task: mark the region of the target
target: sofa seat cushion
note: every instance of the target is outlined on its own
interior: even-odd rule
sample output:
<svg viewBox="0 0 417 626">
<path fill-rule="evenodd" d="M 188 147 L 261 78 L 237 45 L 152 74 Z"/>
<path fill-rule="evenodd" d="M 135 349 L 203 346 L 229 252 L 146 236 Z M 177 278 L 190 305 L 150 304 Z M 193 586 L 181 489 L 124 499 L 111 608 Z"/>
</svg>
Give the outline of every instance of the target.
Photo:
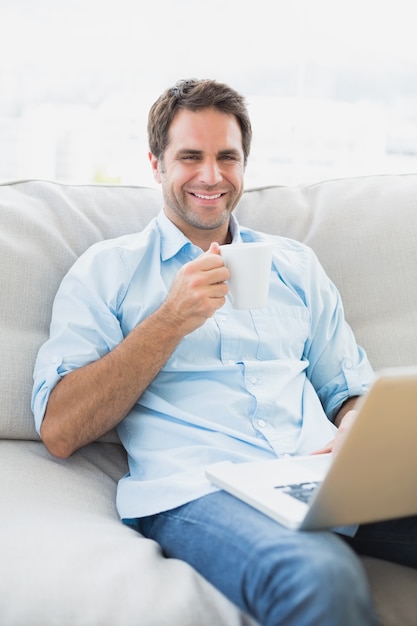
<svg viewBox="0 0 417 626">
<path fill-rule="evenodd" d="M 363 557 L 362 561 L 369 579 L 374 600 L 382 626 L 415 626 L 417 622 L 417 570 L 369 557 Z"/>
<path fill-rule="evenodd" d="M 92 444 L 64 461 L 51 457 L 41 442 L 0 441 L 0 499 L 2 503 L 1 533 L 0 586 L 3 600 L 0 604 L 0 623 L 9 626 L 44 626 L 48 624 L 59 626 L 171 626 L 175 624 L 185 626 L 250 626 L 252 622 L 186 564 L 174 559 L 165 559 L 156 543 L 144 538 L 121 523 L 115 509 L 115 493 L 117 480 L 126 470 L 126 460 L 122 447 L 117 444 Z"/>
</svg>

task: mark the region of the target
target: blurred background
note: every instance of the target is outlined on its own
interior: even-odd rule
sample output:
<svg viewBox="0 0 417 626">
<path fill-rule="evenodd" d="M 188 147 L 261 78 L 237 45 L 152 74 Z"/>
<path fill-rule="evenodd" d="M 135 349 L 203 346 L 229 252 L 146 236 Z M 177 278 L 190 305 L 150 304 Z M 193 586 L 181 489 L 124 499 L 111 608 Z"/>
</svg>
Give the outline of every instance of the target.
<svg viewBox="0 0 417 626">
<path fill-rule="evenodd" d="M 414 22 L 414 0 L 157 0 L 117 0 L 0 0 L 0 182 L 18 179 L 38 178 L 75 183 L 99 182 L 155 186 L 147 160 L 147 110 L 164 89 L 184 77 L 212 78 L 229 83 L 246 96 L 254 130 L 254 141 L 246 175 L 246 186 L 307 183 L 336 177 L 377 173 L 402 173 L 417 171 L 417 41 Z"/>
</svg>

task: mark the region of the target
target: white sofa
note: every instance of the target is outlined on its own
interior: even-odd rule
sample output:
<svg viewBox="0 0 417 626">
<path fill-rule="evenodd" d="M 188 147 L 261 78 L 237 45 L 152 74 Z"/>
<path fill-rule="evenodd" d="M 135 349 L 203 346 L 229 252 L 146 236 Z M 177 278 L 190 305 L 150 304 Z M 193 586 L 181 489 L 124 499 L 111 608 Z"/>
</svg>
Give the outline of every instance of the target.
<svg viewBox="0 0 417 626">
<path fill-rule="evenodd" d="M 115 510 L 116 481 L 126 472 L 126 456 L 114 432 L 64 461 L 51 457 L 35 433 L 30 406 L 33 366 L 37 350 L 47 336 L 53 297 L 61 278 L 80 253 L 97 240 L 141 229 L 161 207 L 160 190 L 139 187 L 73 186 L 39 181 L 28 181 L 0 185 L 0 291 L 1 297 L 0 378 L 0 625 L 6 626 L 247 626 L 253 623 L 183 562 L 164 559 L 157 545 L 122 525 Z M 377 176 L 329 181 L 307 186 L 265 188 L 246 191 L 236 214 L 244 225 L 302 240 L 314 249 L 343 295 L 347 318 L 376 368 L 417 364 L 417 175 L 398 176 Z M 364 560 L 383 625 L 400 626 L 417 624 L 417 571 L 371 559 Z"/>
</svg>

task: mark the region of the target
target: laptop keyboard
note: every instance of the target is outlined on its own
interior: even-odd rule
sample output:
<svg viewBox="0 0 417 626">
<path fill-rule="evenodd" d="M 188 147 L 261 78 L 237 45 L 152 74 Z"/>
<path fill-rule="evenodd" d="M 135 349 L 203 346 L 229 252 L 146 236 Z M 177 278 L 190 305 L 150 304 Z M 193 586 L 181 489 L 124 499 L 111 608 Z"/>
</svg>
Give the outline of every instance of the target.
<svg viewBox="0 0 417 626">
<path fill-rule="evenodd" d="M 321 482 L 315 481 L 311 482 L 307 482 L 287 485 L 281 486 L 276 486 L 275 488 L 286 494 L 291 496 L 307 504 L 311 499 L 320 483 Z"/>
</svg>

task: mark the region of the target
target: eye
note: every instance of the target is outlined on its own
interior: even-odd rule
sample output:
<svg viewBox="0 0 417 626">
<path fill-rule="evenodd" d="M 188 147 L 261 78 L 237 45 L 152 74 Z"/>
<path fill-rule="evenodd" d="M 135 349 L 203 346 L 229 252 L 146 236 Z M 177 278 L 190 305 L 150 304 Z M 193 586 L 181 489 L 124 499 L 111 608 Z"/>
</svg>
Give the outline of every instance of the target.
<svg viewBox="0 0 417 626">
<path fill-rule="evenodd" d="M 178 155 L 180 161 L 187 162 L 193 162 L 197 161 L 201 159 L 201 155 L 199 153 L 193 152 L 184 152 Z"/>
<path fill-rule="evenodd" d="M 232 162 L 237 162 L 240 160 L 240 156 L 239 155 L 234 153 L 235 152 L 228 152 L 219 155 L 219 160 L 223 161 Z"/>
</svg>

